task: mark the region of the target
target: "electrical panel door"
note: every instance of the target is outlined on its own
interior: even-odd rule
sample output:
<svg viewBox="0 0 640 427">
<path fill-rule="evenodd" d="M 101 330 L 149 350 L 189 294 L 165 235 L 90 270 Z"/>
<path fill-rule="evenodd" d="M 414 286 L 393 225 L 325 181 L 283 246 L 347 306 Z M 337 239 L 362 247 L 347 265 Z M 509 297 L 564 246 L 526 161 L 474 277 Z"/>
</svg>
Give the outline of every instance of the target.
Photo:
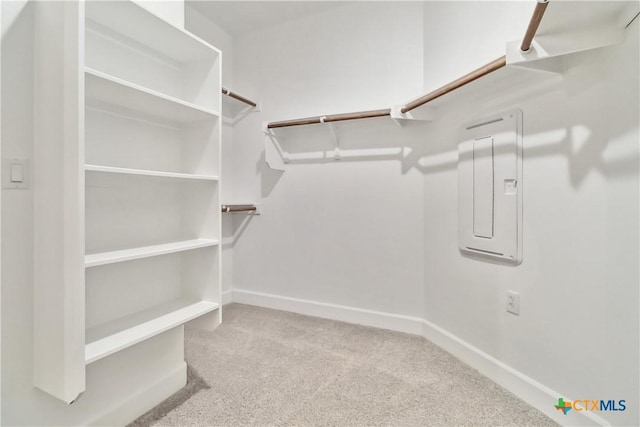
<svg viewBox="0 0 640 427">
<path fill-rule="evenodd" d="M 522 112 L 518 110 L 476 121 L 463 127 L 458 147 L 459 157 L 458 165 L 459 191 L 458 215 L 459 219 L 459 244 L 462 254 L 483 258 L 491 258 L 513 264 L 519 264 L 522 260 Z"/>
</svg>

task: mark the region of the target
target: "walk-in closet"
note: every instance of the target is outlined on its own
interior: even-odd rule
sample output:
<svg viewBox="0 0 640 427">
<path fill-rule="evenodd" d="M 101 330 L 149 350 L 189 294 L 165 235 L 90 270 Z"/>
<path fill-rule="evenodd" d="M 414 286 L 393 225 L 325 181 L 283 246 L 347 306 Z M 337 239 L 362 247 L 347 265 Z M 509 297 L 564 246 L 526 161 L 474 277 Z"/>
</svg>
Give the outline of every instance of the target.
<svg viewBox="0 0 640 427">
<path fill-rule="evenodd" d="M 425 1 L 1 0 L 0 111 L 0 236 L 0 426 L 420 426 L 499 425 L 635 426 L 640 418 L 640 2 L 547 0 Z"/>
</svg>

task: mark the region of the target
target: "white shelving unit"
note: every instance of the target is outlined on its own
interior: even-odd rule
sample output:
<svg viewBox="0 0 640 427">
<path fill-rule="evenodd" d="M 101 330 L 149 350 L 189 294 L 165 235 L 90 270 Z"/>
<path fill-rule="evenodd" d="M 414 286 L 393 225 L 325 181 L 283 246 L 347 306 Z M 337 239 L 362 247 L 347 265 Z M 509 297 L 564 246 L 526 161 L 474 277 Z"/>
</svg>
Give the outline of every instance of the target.
<svg viewBox="0 0 640 427">
<path fill-rule="evenodd" d="M 99 253 L 85 255 L 85 266 L 86 268 L 115 263 L 174 253 L 213 246 L 219 245 L 219 240 L 213 239 L 195 239 L 193 240 L 181 241 L 157 245 Z"/>
<path fill-rule="evenodd" d="M 65 208 L 74 207 L 78 220 L 56 237 L 74 240 L 77 250 L 64 252 L 66 275 L 36 287 L 36 301 L 60 297 L 63 304 L 52 304 L 48 310 L 39 311 L 36 327 L 35 385 L 68 403 L 84 391 L 87 365 L 196 319 L 195 326 L 211 330 L 221 322 L 220 245 L 220 124 L 221 118 L 220 51 L 182 29 L 168 23 L 131 1 L 89 1 L 65 5 L 68 22 L 78 22 L 77 39 L 69 38 L 64 50 L 75 53 L 76 63 L 66 67 L 65 85 L 77 85 L 74 108 L 64 112 L 78 130 L 76 139 L 64 138 L 65 150 L 76 155 L 71 162 L 62 162 L 64 181 Z M 36 255 L 46 263 L 53 250 L 67 245 L 44 237 Z"/>
<path fill-rule="evenodd" d="M 85 349 L 85 356 L 86 364 L 89 364 L 173 328 L 213 311 L 219 308 L 219 304 L 207 301 L 193 301 L 179 300 L 127 317 L 87 330 L 87 343 Z"/>
<path fill-rule="evenodd" d="M 152 176 L 162 178 L 187 179 L 210 181 L 216 181 L 220 178 L 210 175 L 191 174 L 168 172 L 164 172 L 149 170 L 125 168 L 108 166 L 90 165 L 85 165 L 85 171 L 90 172 L 96 172 L 120 174 L 147 176 Z"/>
<path fill-rule="evenodd" d="M 176 121 L 180 123 L 186 123 L 210 118 L 210 116 L 219 117 L 219 112 L 183 100 L 127 81 L 87 67 L 85 71 L 86 95 L 89 104 L 102 105 L 109 105 L 115 108 L 146 114 L 157 117 L 163 120 Z"/>
</svg>

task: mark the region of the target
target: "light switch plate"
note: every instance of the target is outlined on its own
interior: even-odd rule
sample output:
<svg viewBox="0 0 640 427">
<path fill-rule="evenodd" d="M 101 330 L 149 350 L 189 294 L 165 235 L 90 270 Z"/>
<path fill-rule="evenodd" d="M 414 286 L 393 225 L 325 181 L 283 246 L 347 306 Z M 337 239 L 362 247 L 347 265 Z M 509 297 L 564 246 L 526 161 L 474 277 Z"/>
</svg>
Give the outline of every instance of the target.
<svg viewBox="0 0 640 427">
<path fill-rule="evenodd" d="M 29 188 L 30 177 L 29 164 L 28 160 L 24 159 L 8 158 L 2 159 L 2 189 L 25 189 Z M 18 179 L 22 178 L 20 182 L 15 182 L 11 179 Z"/>
<path fill-rule="evenodd" d="M 462 254 L 481 260 L 488 259 L 514 265 L 520 264 L 522 259 L 522 113 L 519 109 L 477 120 L 464 126 L 461 132 L 458 148 L 458 212 L 459 222 L 458 233 L 459 247 Z"/>
</svg>

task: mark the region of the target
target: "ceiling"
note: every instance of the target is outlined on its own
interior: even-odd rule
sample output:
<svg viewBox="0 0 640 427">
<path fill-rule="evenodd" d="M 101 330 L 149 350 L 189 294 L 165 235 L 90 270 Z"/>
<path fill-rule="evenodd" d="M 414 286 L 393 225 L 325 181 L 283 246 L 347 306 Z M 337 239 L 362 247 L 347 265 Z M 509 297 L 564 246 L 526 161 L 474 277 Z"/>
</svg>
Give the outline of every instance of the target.
<svg viewBox="0 0 640 427">
<path fill-rule="evenodd" d="M 278 24 L 305 16 L 314 14 L 350 3 L 345 1 L 223 1 L 187 0 L 187 4 L 194 8 L 214 22 L 231 35 L 237 36 L 250 31 Z"/>
</svg>

